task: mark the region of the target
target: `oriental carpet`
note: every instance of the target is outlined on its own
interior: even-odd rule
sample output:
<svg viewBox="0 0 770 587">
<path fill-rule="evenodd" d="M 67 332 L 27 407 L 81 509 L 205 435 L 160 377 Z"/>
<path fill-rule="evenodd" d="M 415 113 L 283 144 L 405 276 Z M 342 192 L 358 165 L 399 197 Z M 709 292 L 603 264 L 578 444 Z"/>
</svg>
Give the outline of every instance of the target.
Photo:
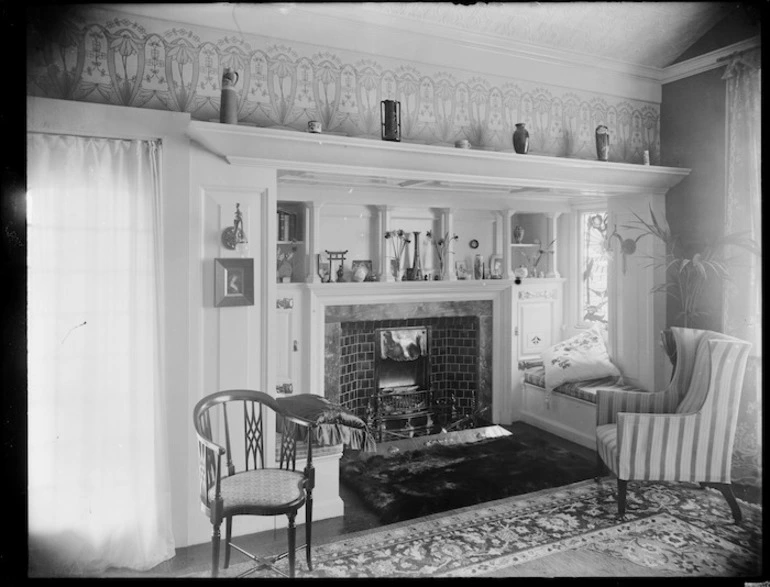
<svg viewBox="0 0 770 587">
<path fill-rule="evenodd" d="M 297 577 L 435 577 L 532 576 L 545 577 L 600 576 L 627 577 L 728 577 L 749 579 L 762 576 L 762 507 L 741 502 L 744 520 L 740 526 L 733 523 L 730 510 L 720 493 L 688 483 L 629 482 L 627 514 L 623 521 L 617 517 L 616 480 L 608 477 L 506 498 L 353 534 L 313 549 L 314 571 L 308 572 L 302 551 L 297 553 Z M 219 572 L 221 577 L 234 577 L 250 568 L 246 561 Z M 286 572 L 286 558 L 277 565 Z M 254 576 L 272 576 L 263 571 Z"/>
</svg>

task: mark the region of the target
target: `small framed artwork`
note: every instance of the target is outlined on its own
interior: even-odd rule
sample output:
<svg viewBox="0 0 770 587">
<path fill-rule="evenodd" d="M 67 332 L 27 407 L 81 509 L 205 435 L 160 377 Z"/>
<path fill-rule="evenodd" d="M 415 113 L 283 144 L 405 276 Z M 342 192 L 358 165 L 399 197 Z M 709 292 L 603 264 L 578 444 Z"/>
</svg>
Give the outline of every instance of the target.
<svg viewBox="0 0 770 587">
<path fill-rule="evenodd" d="M 320 253 L 317 256 L 317 272 L 320 278 L 322 283 L 326 283 L 330 281 L 331 275 L 331 271 L 330 262 L 326 261 L 322 261 L 322 257 Z"/>
<path fill-rule="evenodd" d="M 503 260 L 501 255 L 492 255 L 490 258 L 490 279 L 503 279 Z"/>
<path fill-rule="evenodd" d="M 218 307 L 254 305 L 254 274 L 252 258 L 215 258 L 215 306 Z"/>
<path fill-rule="evenodd" d="M 351 263 L 351 268 L 354 282 L 372 281 L 372 260 L 353 260 Z"/>
<path fill-rule="evenodd" d="M 458 261 L 455 265 L 457 279 L 462 280 L 469 279 L 469 272 L 465 262 Z"/>
</svg>

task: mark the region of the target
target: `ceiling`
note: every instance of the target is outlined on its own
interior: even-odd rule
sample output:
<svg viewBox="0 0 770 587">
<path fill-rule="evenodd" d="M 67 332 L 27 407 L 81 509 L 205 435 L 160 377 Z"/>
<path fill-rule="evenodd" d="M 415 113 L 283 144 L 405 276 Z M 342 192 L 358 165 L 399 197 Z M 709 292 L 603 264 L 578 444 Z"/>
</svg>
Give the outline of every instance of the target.
<svg viewBox="0 0 770 587">
<path fill-rule="evenodd" d="M 115 4 L 111 8 L 171 21 L 219 28 L 244 34 L 264 34 L 266 14 L 315 16 L 320 23 L 326 15 L 363 23 L 458 39 L 471 35 L 517 50 L 542 50 L 555 51 L 565 56 L 586 57 L 644 67 L 663 68 L 669 65 L 731 11 L 736 3 L 717 2 L 481 2 L 465 5 L 448 2 L 312 3 L 292 3 Z"/>
<path fill-rule="evenodd" d="M 479 3 L 464 5 L 445 3 L 385 3 L 363 3 L 359 9 L 462 31 L 467 31 L 529 44 L 638 65 L 662 68 L 669 65 L 727 14 L 734 4 L 714 2 L 535 2 Z"/>
</svg>

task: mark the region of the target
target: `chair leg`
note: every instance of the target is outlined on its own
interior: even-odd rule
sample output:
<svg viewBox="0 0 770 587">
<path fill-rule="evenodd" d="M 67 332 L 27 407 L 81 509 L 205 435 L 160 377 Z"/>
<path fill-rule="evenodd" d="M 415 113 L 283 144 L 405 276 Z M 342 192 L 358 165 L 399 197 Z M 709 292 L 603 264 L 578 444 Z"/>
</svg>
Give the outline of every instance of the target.
<svg viewBox="0 0 770 587">
<path fill-rule="evenodd" d="M 223 567 L 226 569 L 229 567 L 231 548 L 230 544 L 231 540 L 232 532 L 232 516 L 228 516 L 226 519 L 226 527 L 225 550 L 225 558 Z"/>
<path fill-rule="evenodd" d="M 212 541 L 212 578 L 217 578 L 218 574 L 219 557 L 220 547 L 220 524 L 216 524 L 213 526 Z"/>
<path fill-rule="evenodd" d="M 289 570 L 289 578 L 295 578 L 295 561 L 296 555 L 295 551 L 296 547 L 296 529 L 295 524 L 296 512 L 288 513 L 288 548 Z"/>
<path fill-rule="evenodd" d="M 618 508 L 619 516 L 621 517 L 625 516 L 626 500 L 627 480 L 623 480 L 618 477 L 617 485 L 618 483 Z"/>
<path fill-rule="evenodd" d="M 720 491 L 725 498 L 731 510 L 735 523 L 740 524 L 742 520 L 742 512 L 732 490 L 731 485 L 726 483 L 699 483 L 703 487 L 712 487 Z"/>
<path fill-rule="evenodd" d="M 306 557 L 308 570 L 312 571 L 311 550 L 312 520 L 312 511 L 313 505 L 312 492 L 308 497 L 306 504 L 306 518 L 305 522 L 306 544 Z"/>
</svg>

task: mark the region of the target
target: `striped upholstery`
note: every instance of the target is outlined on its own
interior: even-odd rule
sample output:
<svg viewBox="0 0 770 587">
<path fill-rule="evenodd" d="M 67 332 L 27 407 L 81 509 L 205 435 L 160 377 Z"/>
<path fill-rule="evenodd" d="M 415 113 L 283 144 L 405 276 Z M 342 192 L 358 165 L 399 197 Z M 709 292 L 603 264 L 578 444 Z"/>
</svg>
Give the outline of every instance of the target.
<svg viewBox="0 0 770 587">
<path fill-rule="evenodd" d="M 750 347 L 749 343 L 720 333 L 675 328 L 674 333 L 677 343 L 677 369 L 667 390 L 658 393 L 644 394 L 599 391 L 597 397 L 597 449 L 602 460 L 621 480 L 651 480 L 730 483 L 731 460 L 740 394 Z"/>
</svg>

